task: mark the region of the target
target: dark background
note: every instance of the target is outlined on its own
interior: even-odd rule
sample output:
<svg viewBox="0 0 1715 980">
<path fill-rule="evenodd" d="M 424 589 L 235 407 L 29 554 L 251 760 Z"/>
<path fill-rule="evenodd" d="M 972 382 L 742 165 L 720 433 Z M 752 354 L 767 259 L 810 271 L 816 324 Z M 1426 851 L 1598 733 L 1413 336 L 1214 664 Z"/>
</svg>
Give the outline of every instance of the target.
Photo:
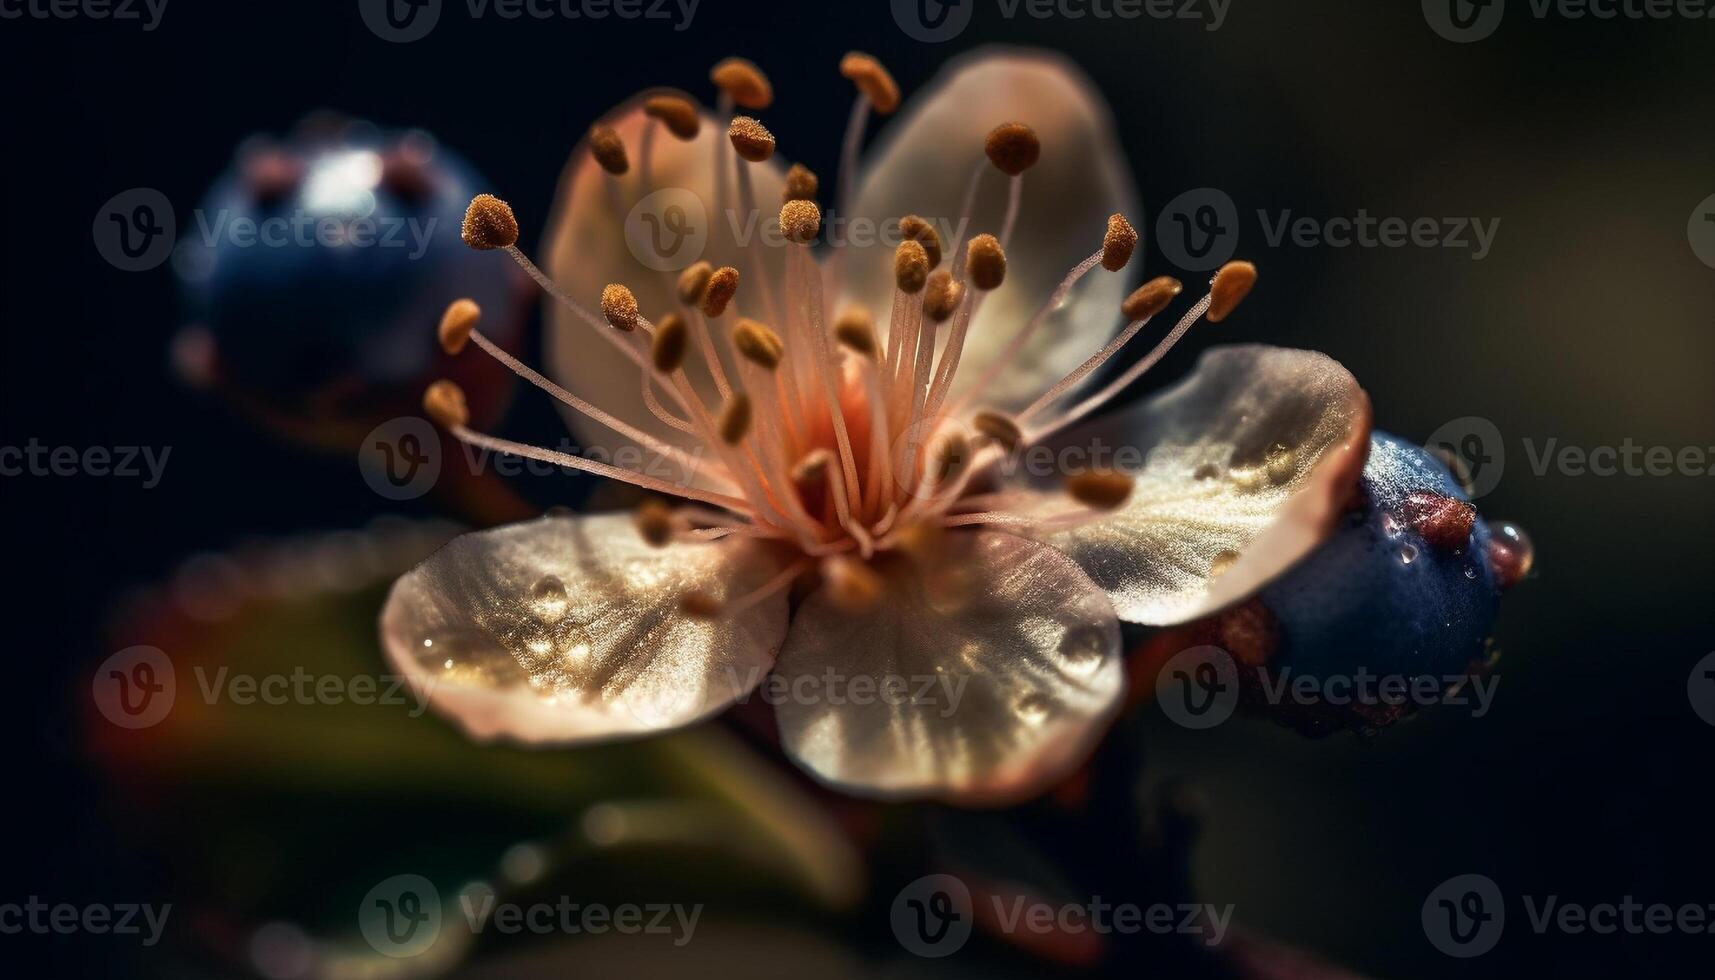
<svg viewBox="0 0 1715 980">
<path fill-rule="evenodd" d="M 158 30 L 86 21 L 0 20 L 5 233 L 0 235 L 0 445 L 172 445 L 165 481 L 149 492 L 128 481 L 52 477 L 0 479 L 4 535 L 10 789 L 0 899 L 148 900 L 152 862 L 113 842 L 122 821 L 79 740 L 89 669 L 108 653 L 103 616 L 124 588 L 166 575 L 183 556 L 252 534 L 354 526 L 384 510 L 430 515 L 432 498 L 394 507 L 369 492 L 350 457 L 312 454 L 276 441 L 171 377 L 165 347 L 181 316 L 169 267 L 132 275 L 110 268 L 91 245 L 90 216 L 117 191 L 148 185 L 188 211 L 248 133 L 281 130 L 323 105 L 389 125 L 423 126 L 466 154 L 519 210 L 527 243 L 539 239 L 561 165 L 590 119 L 629 92 L 661 83 L 705 93 L 707 67 L 730 52 L 758 60 L 781 94 L 768 120 L 807 164 L 831 176 L 849 93 L 833 66 L 852 47 L 878 54 L 910 95 L 953 53 L 993 41 L 1057 48 L 1078 61 L 1110 99 L 1153 229 L 1154 210 L 1191 187 L 1223 188 L 1247 216 L 1240 251 L 1263 266 L 1263 284 L 1227 336 L 1327 350 L 1371 391 L 1380 427 L 1420 440 L 1453 417 L 1484 416 L 1503 433 L 1508 469 L 1482 511 L 1521 522 L 1538 544 L 1537 574 L 1505 601 L 1495 637 L 1504 654 L 1496 710 L 1484 719 L 1437 711 L 1364 744 L 1346 737 L 1310 742 L 1260 724 L 1189 734 L 1155 718 L 1154 764 L 1199 779 L 1212 814 L 1195 866 L 1206 899 L 1236 904 L 1245 923 L 1378 977 L 1707 975 L 1715 937 L 1531 936 L 1517 901 L 1501 949 L 1476 961 L 1448 961 L 1426 943 L 1418 918 L 1424 895 L 1451 874 L 1484 872 L 1513 896 L 1555 894 L 1570 902 L 1715 902 L 1704 788 L 1715 734 L 1687 705 L 1688 670 L 1715 646 L 1710 566 L 1715 527 L 1710 477 L 1535 474 L 1524 444 L 1715 446 L 1715 271 L 1697 261 L 1685 232 L 1694 207 L 1715 191 L 1715 21 L 1536 20 L 1519 0 L 1493 38 L 1463 46 L 1438 38 L 1415 2 L 1235 0 L 1221 31 L 1182 21 L 1006 20 L 987 2 L 956 41 L 928 46 L 908 39 L 883 3 L 774 3 L 704 0 L 687 32 L 656 21 L 474 20 L 455 2 L 426 41 L 384 44 L 363 28 L 354 3 L 172 1 Z M 1310 215 L 1469 216 L 1501 219 L 1493 252 L 1480 262 L 1459 249 L 1267 247 L 1253 218 L 1256 208 Z M 511 431 L 553 431 L 549 408 L 522 398 Z M 0 936 L 0 960 L 43 940 Z M 1175 376 L 1196 356 L 1192 341 L 1162 371 Z M 1146 269 L 1173 271 L 1152 242 Z"/>
</svg>

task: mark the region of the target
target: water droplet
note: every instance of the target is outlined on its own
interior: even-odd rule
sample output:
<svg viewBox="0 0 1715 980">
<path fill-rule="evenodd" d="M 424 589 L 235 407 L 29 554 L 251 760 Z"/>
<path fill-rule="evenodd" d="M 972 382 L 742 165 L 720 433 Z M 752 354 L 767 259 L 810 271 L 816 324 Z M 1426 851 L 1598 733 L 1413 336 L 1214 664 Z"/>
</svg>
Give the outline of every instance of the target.
<svg viewBox="0 0 1715 980">
<path fill-rule="evenodd" d="M 1473 566 L 1469 566 L 1465 568 L 1464 573 L 1465 577 L 1472 580 L 1476 579 L 1478 574 L 1477 569 Z"/>
<path fill-rule="evenodd" d="M 454 668 L 455 664 L 455 659 L 448 657 L 443 663 L 443 669 L 450 670 Z"/>
<path fill-rule="evenodd" d="M 551 621 L 564 615 L 568 606 L 567 591 L 561 579 L 553 575 L 547 575 L 536 581 L 530 588 L 529 603 L 532 609 L 538 616 Z"/>
<path fill-rule="evenodd" d="M 1220 469 L 1216 464 L 1207 462 L 1201 464 L 1194 469 L 1193 478 L 1196 480 L 1207 480 L 1216 478 L 1220 476 Z"/>
<path fill-rule="evenodd" d="M 1418 550 L 1414 545 L 1406 544 L 1401 547 L 1399 551 L 1399 557 L 1402 564 L 1409 565 L 1415 561 L 1419 554 Z"/>
<path fill-rule="evenodd" d="M 1021 697 L 1017 703 L 1017 711 L 1021 720 L 1029 724 L 1038 725 L 1045 721 L 1049 713 L 1050 703 L 1048 697 L 1040 692 L 1032 692 Z"/>
<path fill-rule="evenodd" d="M 1103 662 L 1106 645 L 1103 631 L 1093 627 L 1070 630 L 1063 638 L 1059 650 L 1067 668 L 1075 673 L 1086 674 L 1096 669 Z"/>
</svg>

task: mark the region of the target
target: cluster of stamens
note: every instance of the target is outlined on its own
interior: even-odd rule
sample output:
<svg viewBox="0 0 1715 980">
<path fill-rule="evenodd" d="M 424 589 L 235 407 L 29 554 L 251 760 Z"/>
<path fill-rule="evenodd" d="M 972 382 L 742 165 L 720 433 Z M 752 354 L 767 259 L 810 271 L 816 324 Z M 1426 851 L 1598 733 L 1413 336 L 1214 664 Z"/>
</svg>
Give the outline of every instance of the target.
<svg viewBox="0 0 1715 980">
<path fill-rule="evenodd" d="M 746 536 L 789 543 L 802 555 L 762 588 L 724 607 L 701 593 L 684 599 L 689 615 L 729 615 L 775 593 L 814 567 L 837 599 L 853 606 L 872 600 L 881 587 L 867 560 L 886 549 L 909 549 L 953 526 L 1022 523 L 1022 516 L 981 509 L 974 491 L 998 462 L 1108 403 L 1151 367 L 1202 317 L 1218 323 L 1245 297 L 1257 277 L 1250 263 L 1229 263 L 1216 274 L 1206 295 L 1143 357 L 1097 392 L 1066 406 L 1066 396 L 1110 360 L 1181 293 L 1181 283 L 1163 276 L 1136 288 L 1120 306 L 1128 326 L 1024 410 L 1012 416 L 979 407 L 982 394 L 1005 366 L 1016 359 L 1078 283 L 1098 266 L 1116 274 L 1129 264 L 1139 236 L 1122 214 L 1110 216 L 1098 250 L 1073 268 L 973 385 L 950 397 L 970 328 L 986 297 L 1007 279 L 1007 244 L 1018 214 L 1024 178 L 1043 152 L 1035 131 L 1021 122 L 1005 122 L 991 132 L 965 198 L 964 229 L 979 181 L 992 169 L 1010 182 L 1007 210 L 998 232 L 944 244 L 929 221 L 902 215 L 894 257 L 895 289 L 884 343 L 867 308 L 830 309 L 824 269 L 811 253 L 821 225 L 817 175 L 797 164 L 790 169 L 777 221 L 787 243 L 784 280 L 766 274 L 761 244 L 745 250 L 746 269 L 696 262 L 672 283 L 677 306 L 650 319 L 625 283 L 607 284 L 593 311 L 558 287 L 517 248 L 518 224 L 509 205 L 487 193 L 473 200 L 464 219 L 463 238 L 474 249 L 505 251 L 551 295 L 636 365 L 646 406 L 661 423 L 686 437 L 674 444 L 637 428 L 567 391 L 499 348 L 478 329 L 481 312 L 468 298 L 452 303 L 439 326 L 442 348 L 455 355 L 471 342 L 565 405 L 683 470 L 680 482 L 594 460 L 514 442 L 471 430 L 463 393 L 449 380 L 431 384 L 423 401 L 428 414 L 464 442 L 617 479 L 686 503 L 676 508 L 652 498 L 635 515 L 639 532 L 650 545 Z M 728 58 L 710 73 L 719 91 L 715 117 L 727 121 L 731 153 L 718 149 L 717 192 L 725 200 L 730 169 L 740 206 L 755 206 L 749 168 L 772 159 L 776 137 L 756 119 L 733 111 L 767 109 L 774 89 L 753 63 Z M 841 158 L 840 200 L 848 203 L 868 113 L 891 113 L 900 102 L 898 87 L 877 60 L 854 52 L 840 66 L 858 90 Z M 1069 476 L 1067 513 L 1036 520 L 1058 526 L 1090 520 L 1126 503 L 1133 481 L 1123 472 L 1096 469 Z M 666 94 L 647 99 L 645 143 L 660 129 L 682 141 L 696 138 L 703 115 L 688 98 Z M 584 145 L 611 182 L 633 166 L 629 150 L 614 129 L 596 125 Z M 686 374 L 691 361 L 700 359 L 716 389 L 711 403 Z"/>
</svg>

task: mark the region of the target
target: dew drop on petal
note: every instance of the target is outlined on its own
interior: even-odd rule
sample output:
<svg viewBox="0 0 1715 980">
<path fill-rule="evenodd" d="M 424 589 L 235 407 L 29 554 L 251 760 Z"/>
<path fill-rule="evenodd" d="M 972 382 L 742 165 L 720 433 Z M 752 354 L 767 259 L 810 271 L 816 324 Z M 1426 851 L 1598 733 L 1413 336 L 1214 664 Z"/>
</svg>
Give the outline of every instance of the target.
<svg viewBox="0 0 1715 980">
<path fill-rule="evenodd" d="M 1093 628 L 1071 630 L 1065 635 L 1060 644 L 1059 652 L 1069 670 L 1079 674 L 1089 674 L 1100 666 L 1104 658 L 1105 638 L 1100 630 Z"/>
<path fill-rule="evenodd" d="M 1295 459 L 1293 451 L 1284 444 L 1275 443 L 1269 451 L 1265 465 L 1266 472 L 1271 483 L 1278 486 L 1289 481 L 1293 475 Z"/>
<path fill-rule="evenodd" d="M 1399 551 L 1399 558 L 1402 564 L 1409 565 L 1415 561 L 1419 554 L 1418 550 L 1414 545 L 1406 544 L 1401 547 Z"/>
<path fill-rule="evenodd" d="M 546 620 L 556 620 L 565 614 L 568 606 L 568 601 L 566 589 L 561 579 L 553 575 L 547 575 L 537 580 L 530 588 L 529 603 L 532 610 L 539 616 Z"/>
<path fill-rule="evenodd" d="M 1045 721 L 1049 713 L 1050 703 L 1048 697 L 1040 692 L 1032 692 L 1020 698 L 1016 706 L 1017 712 L 1021 720 L 1028 724 L 1039 725 Z"/>
</svg>

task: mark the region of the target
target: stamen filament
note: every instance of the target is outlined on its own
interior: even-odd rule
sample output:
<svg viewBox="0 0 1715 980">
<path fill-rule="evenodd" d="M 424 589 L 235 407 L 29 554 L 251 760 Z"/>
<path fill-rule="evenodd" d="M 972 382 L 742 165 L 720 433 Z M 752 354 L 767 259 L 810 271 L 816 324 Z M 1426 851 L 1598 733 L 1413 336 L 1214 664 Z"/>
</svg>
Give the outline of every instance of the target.
<svg viewBox="0 0 1715 980">
<path fill-rule="evenodd" d="M 561 402 L 621 435 L 633 440 L 646 448 L 683 466 L 693 473 L 699 469 L 700 462 L 689 454 L 654 437 L 630 425 L 580 398 L 546 378 L 502 349 L 478 330 L 472 329 L 469 337 L 481 348 L 516 374 Z"/>
<path fill-rule="evenodd" d="M 1159 362 L 1209 308 L 1211 297 L 1206 296 L 1187 312 L 1179 323 L 1148 355 L 1103 389 L 1081 402 L 1044 428 L 1028 433 L 1027 440 L 1034 441 L 1059 431 L 1106 403 Z"/>
<path fill-rule="evenodd" d="M 1098 251 L 1072 269 L 1051 294 L 1048 300 L 1016 334 L 999 355 L 985 370 L 975 383 L 956 399 L 947 412 L 954 416 L 980 396 L 1005 368 L 1013 362 L 1051 314 L 1061 306 L 1072 288 L 1102 261 L 1103 253 Z"/>
<path fill-rule="evenodd" d="M 537 460 L 606 477 L 664 494 L 699 501 L 747 515 L 754 511 L 745 499 L 652 477 L 624 468 L 557 451 L 532 446 L 478 432 L 463 425 L 451 427 L 451 433 L 462 441 L 475 447 Z"/>
</svg>

